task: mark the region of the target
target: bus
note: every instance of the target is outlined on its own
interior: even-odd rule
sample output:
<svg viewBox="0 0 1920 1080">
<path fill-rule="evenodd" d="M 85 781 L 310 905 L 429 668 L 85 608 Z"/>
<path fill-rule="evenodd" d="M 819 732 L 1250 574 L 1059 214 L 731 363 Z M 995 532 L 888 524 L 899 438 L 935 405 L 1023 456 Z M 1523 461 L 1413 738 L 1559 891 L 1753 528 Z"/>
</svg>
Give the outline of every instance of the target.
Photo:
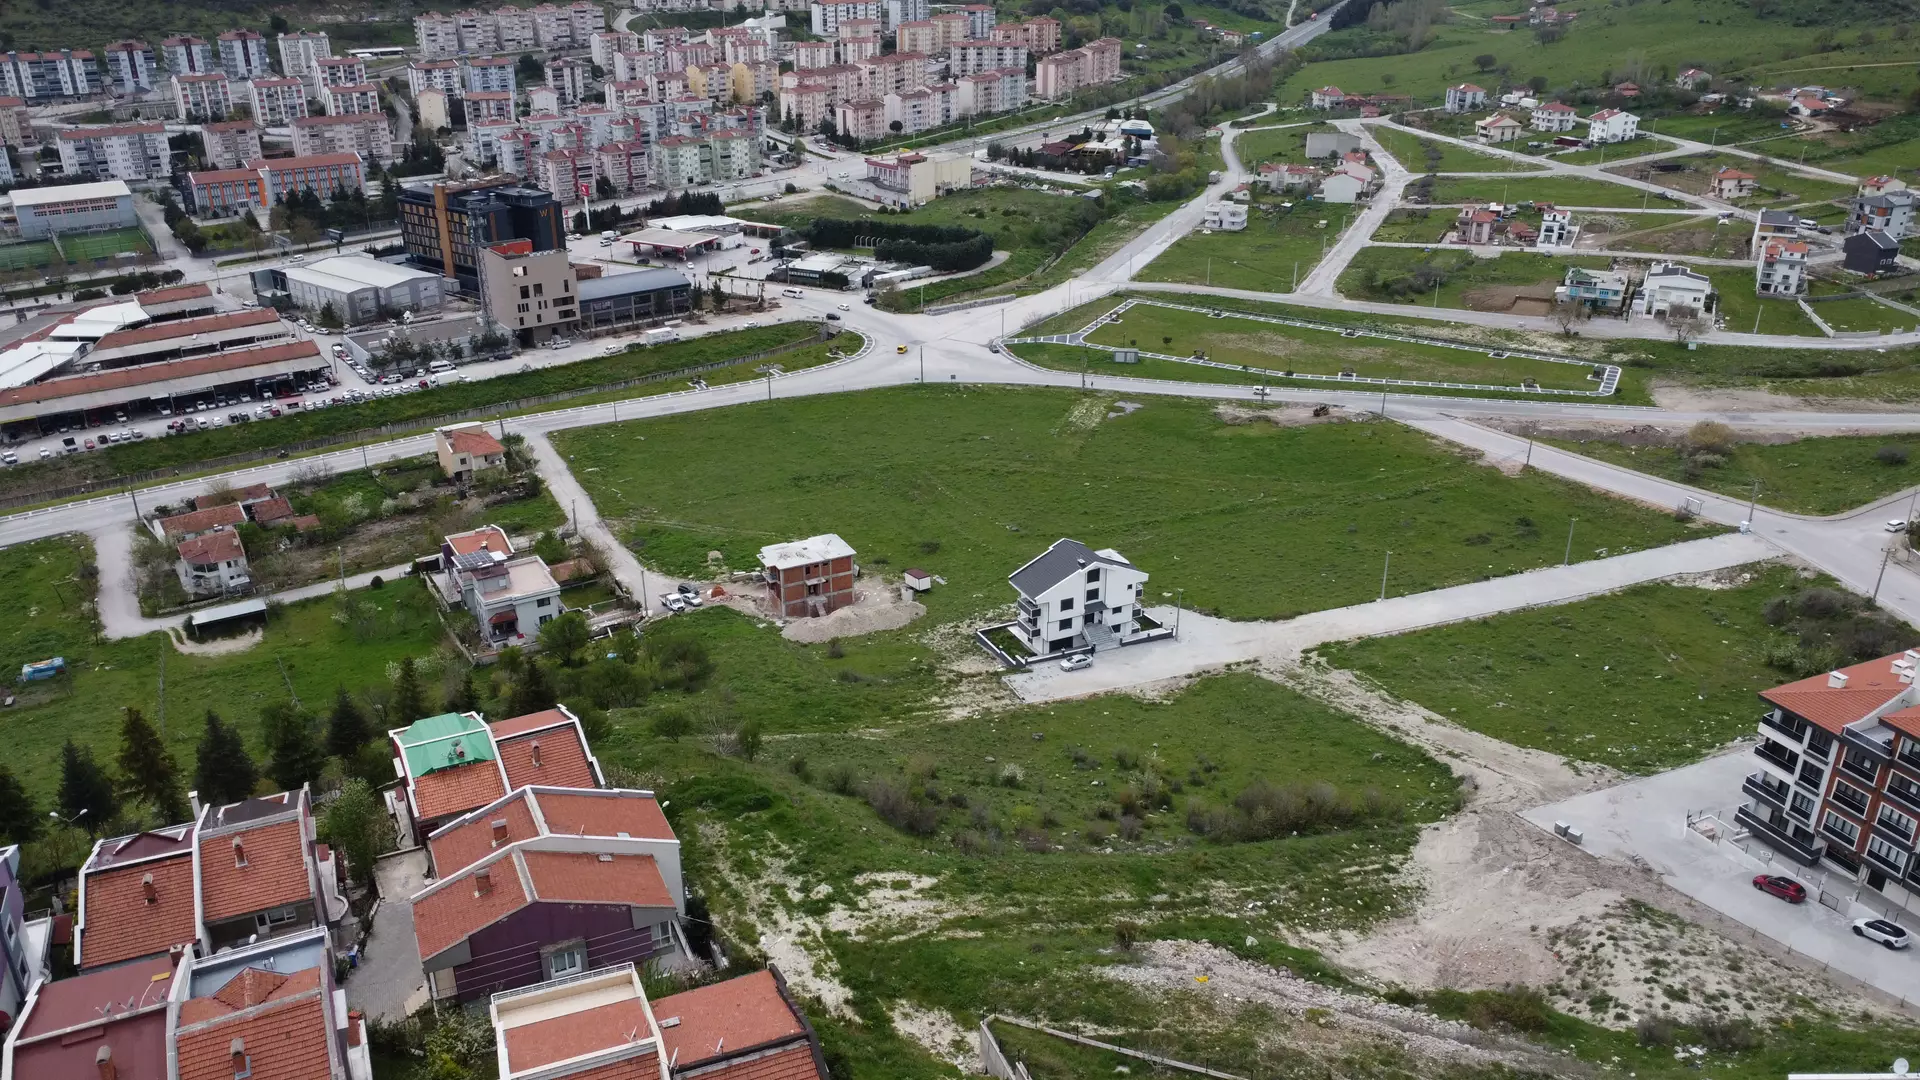
<svg viewBox="0 0 1920 1080">
<path fill-rule="evenodd" d="M 348 55 L 352 57 L 367 60 L 398 57 L 403 57 L 408 54 L 406 48 L 399 46 L 373 47 L 348 50 Z"/>
</svg>

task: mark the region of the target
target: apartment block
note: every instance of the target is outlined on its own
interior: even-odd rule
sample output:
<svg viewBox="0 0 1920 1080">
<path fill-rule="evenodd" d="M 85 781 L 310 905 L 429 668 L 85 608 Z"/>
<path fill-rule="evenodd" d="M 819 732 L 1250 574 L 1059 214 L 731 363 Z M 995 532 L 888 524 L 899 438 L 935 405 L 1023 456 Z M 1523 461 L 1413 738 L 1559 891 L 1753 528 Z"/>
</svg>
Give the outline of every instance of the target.
<svg viewBox="0 0 1920 1080">
<path fill-rule="evenodd" d="M 589 148 L 574 147 L 547 151 L 539 156 L 536 162 L 534 179 L 537 186 L 553 194 L 557 202 L 569 204 L 591 197 L 595 187 L 595 153 Z"/>
<path fill-rule="evenodd" d="M 264 156 L 261 141 L 261 130 L 259 125 L 249 120 L 236 120 L 203 124 L 200 129 L 203 158 L 216 170 L 226 170 L 238 168 L 247 161 Z"/>
<path fill-rule="evenodd" d="M 831 41 L 794 42 L 793 51 L 793 60 L 796 70 L 808 70 L 829 67 L 838 63 L 838 52 L 836 43 Z"/>
<path fill-rule="evenodd" d="M 614 66 L 613 57 L 619 53 L 640 50 L 640 35 L 634 32 L 623 30 L 608 30 L 590 34 L 589 46 L 591 62 L 605 70 L 612 70 Z"/>
<path fill-rule="evenodd" d="M 1807 259 L 1810 246 L 1804 242 L 1775 239 L 1763 243 L 1756 261 L 1756 294 L 1763 296 L 1799 296 L 1807 291 Z"/>
<path fill-rule="evenodd" d="M 353 85 L 327 86 L 323 90 L 326 115 L 342 115 L 356 113 L 382 113 L 378 85 L 370 83 Z"/>
<path fill-rule="evenodd" d="M 850 19 L 883 19 L 887 14 L 882 0 L 817 0 L 809 6 L 810 30 L 814 36 L 824 38 L 836 38 L 840 22 Z"/>
<path fill-rule="evenodd" d="M 835 126 L 841 136 L 856 139 L 869 140 L 881 138 L 888 133 L 885 102 L 875 98 L 863 98 L 858 100 L 842 101 L 835 108 Z"/>
<path fill-rule="evenodd" d="M 1028 100 L 1028 82 L 1025 71 L 1017 68 L 977 73 L 956 79 L 956 108 L 960 116 L 975 116 L 1010 111 L 1026 107 Z"/>
<path fill-rule="evenodd" d="M 132 96 L 155 89 L 158 68 L 155 51 L 143 41 L 124 40 L 110 44 L 105 48 L 106 76 L 110 81 L 113 92 L 126 96 Z"/>
<path fill-rule="evenodd" d="M 229 78 L 221 72 L 197 75 L 177 75 L 172 78 L 175 103 L 180 119 L 190 122 L 224 119 L 233 108 Z"/>
<path fill-rule="evenodd" d="M 529 52 L 539 47 L 534 26 L 534 19 L 530 10 L 503 5 L 492 13 L 499 50 L 515 53 Z"/>
<path fill-rule="evenodd" d="M 1015 68 L 1025 70 L 1029 52 L 1025 45 L 977 39 L 954 43 L 949 49 L 949 73 L 956 77 L 987 71 Z"/>
<path fill-rule="evenodd" d="M 100 78 L 92 52 L 84 50 L 63 50 L 59 52 L 23 53 L 10 51 L 0 55 L 0 96 L 17 97 L 33 102 L 62 98 L 84 97 L 101 91 Z"/>
<path fill-rule="evenodd" d="M 120 180 L 163 179 L 171 173 L 170 154 L 165 126 L 155 123 L 67 129 L 59 131 L 56 141 L 64 175 Z"/>
<path fill-rule="evenodd" d="M 591 83 L 591 68 L 585 61 L 563 58 L 550 61 L 546 68 L 546 85 L 558 91 L 562 104 L 578 104 L 585 100 Z"/>
<path fill-rule="evenodd" d="M 31 113 L 23 98 L 11 96 L 0 97 L 0 146 L 18 147 L 35 139 Z"/>
<path fill-rule="evenodd" d="M 630 194 L 649 187 L 649 146 L 644 140 L 632 139 L 601 144 L 596 149 L 596 176 L 605 178 L 620 194 Z"/>
<path fill-rule="evenodd" d="M 1061 25 L 1057 20 L 1044 16 L 1022 22 L 995 25 L 987 36 L 996 41 L 1025 45 L 1032 55 L 1039 56 L 1059 51 L 1061 36 Z"/>
<path fill-rule="evenodd" d="M 218 67 L 231 79 L 238 81 L 251 79 L 257 76 L 270 76 L 272 71 L 268 48 L 264 37 L 257 32 L 248 30 L 234 30 L 217 35 Z"/>
<path fill-rule="evenodd" d="M 699 184 L 741 179 L 751 176 L 759 167 L 758 140 L 748 133 L 723 131 L 703 136 L 670 136 L 653 143 L 650 164 L 651 178 L 655 186 L 671 190 Z"/>
<path fill-rule="evenodd" d="M 515 77 L 515 60 L 511 58 L 486 56 L 462 60 L 462 82 L 466 92 L 514 92 L 516 88 Z"/>
<path fill-rule="evenodd" d="M 464 95 L 467 121 L 470 128 L 477 122 L 504 119 L 510 121 L 515 118 L 515 99 L 511 92 L 490 91 L 486 92 L 470 92 Z"/>
<path fill-rule="evenodd" d="M 329 36 L 323 32 L 280 33 L 277 40 L 282 75 L 295 78 L 310 79 L 317 76 L 316 62 L 321 59 L 332 58 L 333 54 Z"/>
<path fill-rule="evenodd" d="M 213 46 L 205 40 L 190 36 L 178 36 L 164 39 L 161 44 L 161 54 L 166 70 L 171 74 L 201 74 L 219 70 Z"/>
<path fill-rule="evenodd" d="M 886 95 L 882 100 L 890 132 L 892 123 L 901 123 L 901 133 L 915 133 L 950 124 L 959 118 L 956 84 L 946 83 Z"/>
<path fill-rule="evenodd" d="M 871 58 L 853 65 L 858 73 L 858 94 L 863 97 L 878 98 L 890 93 L 898 93 L 928 85 L 928 59 L 924 54 L 910 53 L 893 53 Z"/>
<path fill-rule="evenodd" d="M 304 79 L 290 77 L 253 79 L 250 83 L 250 93 L 255 121 L 265 126 L 284 126 L 296 118 L 308 115 L 308 86 Z"/>
<path fill-rule="evenodd" d="M 459 97 L 464 88 L 462 71 L 458 62 L 452 59 L 412 61 L 408 64 L 407 73 L 409 89 L 416 96 L 429 89 L 439 90 L 454 97 Z"/>
<path fill-rule="evenodd" d="M 930 0 L 886 0 L 886 25 L 890 30 L 898 27 L 901 23 L 911 21 L 924 21 L 931 17 Z"/>
<path fill-rule="evenodd" d="M 268 205 L 283 200 L 289 194 L 310 192 L 325 200 L 342 191 L 365 191 L 365 173 L 359 155 L 349 153 L 301 157 L 255 159 L 247 167 L 260 173 Z"/>
<path fill-rule="evenodd" d="M 1036 67 L 1035 96 L 1044 100 L 1056 100 L 1067 97 L 1082 87 L 1105 84 L 1119 78 L 1121 45 L 1118 39 L 1104 38 L 1077 49 L 1054 53 L 1042 59 Z"/>
<path fill-rule="evenodd" d="M 314 84 L 318 90 L 330 86 L 346 86 L 370 83 L 366 62 L 358 57 L 329 58 L 318 58 L 314 65 Z"/>
<path fill-rule="evenodd" d="M 364 160 L 386 165 L 395 157 L 395 142 L 388 117 L 384 112 L 355 113 L 301 118 L 292 122 L 294 155 L 305 157 L 354 153 Z"/>
<path fill-rule="evenodd" d="M 415 16 L 414 23 L 417 50 L 422 58 L 429 60 L 451 58 L 459 55 L 461 51 L 457 20 L 450 16 L 439 12 L 428 12 Z"/>
</svg>

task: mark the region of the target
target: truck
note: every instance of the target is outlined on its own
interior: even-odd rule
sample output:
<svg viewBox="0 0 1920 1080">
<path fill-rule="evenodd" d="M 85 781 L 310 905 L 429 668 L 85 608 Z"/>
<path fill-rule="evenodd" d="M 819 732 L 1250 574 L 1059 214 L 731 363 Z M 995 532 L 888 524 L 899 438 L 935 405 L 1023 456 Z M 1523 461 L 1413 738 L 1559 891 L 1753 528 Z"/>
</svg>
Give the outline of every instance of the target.
<svg viewBox="0 0 1920 1080">
<path fill-rule="evenodd" d="M 54 657 L 40 661 L 22 664 L 20 679 L 23 682 L 48 680 L 65 671 L 66 665 L 63 657 Z"/>
<path fill-rule="evenodd" d="M 643 342 L 650 346 L 679 340 L 679 335 L 677 330 L 667 327 L 649 328 L 643 333 Z"/>
</svg>

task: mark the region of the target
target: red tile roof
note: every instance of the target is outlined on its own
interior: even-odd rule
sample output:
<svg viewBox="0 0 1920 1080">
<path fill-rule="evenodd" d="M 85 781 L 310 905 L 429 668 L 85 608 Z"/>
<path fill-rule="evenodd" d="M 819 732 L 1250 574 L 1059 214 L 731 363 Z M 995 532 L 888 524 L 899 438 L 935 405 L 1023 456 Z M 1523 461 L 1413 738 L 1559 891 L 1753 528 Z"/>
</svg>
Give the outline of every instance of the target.
<svg viewBox="0 0 1920 1080">
<path fill-rule="evenodd" d="M 444 539 L 455 555 L 471 554 L 479 550 L 484 542 L 489 550 L 511 554 L 512 550 L 510 541 L 505 532 L 496 526 L 486 526 L 466 533 L 450 535 Z"/>
<path fill-rule="evenodd" d="M 487 759 L 431 772 L 413 779 L 414 813 L 421 819 L 435 819 L 463 813 L 487 805 L 507 793 L 498 763 Z"/>
<path fill-rule="evenodd" d="M 496 740 L 496 747 L 500 762 L 506 771 L 510 789 L 536 784 L 563 787 L 596 787 L 598 783 L 577 727 L 570 724 L 512 738 Z"/>
<path fill-rule="evenodd" d="M 120 1080 L 166 1080 L 167 1001 L 176 962 L 163 956 L 42 983 L 36 1001 L 15 1032 L 17 1040 L 13 1056 L 13 1075 L 24 1078 L 57 1077 L 91 1078 L 97 1076 L 95 1058 L 102 1046 L 110 1049 Z M 114 1019 L 88 1028 L 81 1025 L 100 1019 L 102 1003 L 111 1001 L 133 1010 L 119 1012 Z"/>
<path fill-rule="evenodd" d="M 169 536 L 208 532 L 218 527 L 238 525 L 246 520 L 245 512 L 236 502 L 205 508 L 161 519 L 160 524 L 164 532 Z"/>
<path fill-rule="evenodd" d="M 656 799 L 633 792 L 622 792 L 617 795 L 569 794 L 542 790 L 535 795 L 549 832 L 560 835 L 584 835 L 617 836 L 623 832 L 634 838 L 672 840 L 675 836 Z"/>
<path fill-rule="evenodd" d="M 193 335 L 253 327 L 282 326 L 281 319 L 276 310 L 263 308 L 253 310 L 163 322 L 110 333 L 101 338 L 94 347 L 94 351 L 179 339 L 182 346 L 190 344 Z"/>
<path fill-rule="evenodd" d="M 223 529 L 177 544 L 179 558 L 190 563 L 203 564 L 214 564 L 224 561 L 241 559 L 245 557 L 244 547 L 237 533 L 229 529 Z"/>
<path fill-rule="evenodd" d="M 653 1056 L 642 1055 L 626 1060 L 607 1064 L 568 1074 L 565 1080 L 662 1080 L 657 1060 Z"/>
<path fill-rule="evenodd" d="M 1715 179 L 1755 179 L 1754 175 L 1728 166 L 1720 169 L 1715 175 Z"/>
<path fill-rule="evenodd" d="M 248 503 L 261 501 L 273 497 L 273 490 L 268 484 L 258 483 L 224 493 L 215 493 L 197 496 L 193 504 L 198 511 L 230 503 Z"/>
<path fill-rule="evenodd" d="M 257 366 L 311 358 L 315 367 L 321 366 L 318 346 L 310 340 L 235 350 L 158 364 L 145 364 L 113 369 L 92 374 L 50 380 L 0 392 L 0 407 L 55 400 L 79 395 L 134 387 L 165 379 L 178 379 L 230 372 Z"/>
<path fill-rule="evenodd" d="M 477 895 L 476 869 L 465 872 L 414 900 L 412 910 L 417 948 L 422 961 L 427 960 L 464 940 L 473 933 L 526 906 L 529 900 L 522 886 L 516 863 L 511 856 L 494 861 L 486 869 L 491 879 L 491 893 Z"/>
<path fill-rule="evenodd" d="M 535 1069 L 587 1053 L 609 1049 L 627 1042 L 626 1034 L 639 1029 L 642 1038 L 650 1037 L 650 1026 L 644 1002 L 636 997 L 508 1028 L 505 1039 L 509 1069 L 514 1073 Z"/>
<path fill-rule="evenodd" d="M 294 516 L 290 502 L 284 497 L 276 496 L 261 501 L 253 505 L 252 512 L 255 522 L 263 526 L 283 523 Z"/>
<path fill-rule="evenodd" d="M 810 1044 L 803 1042 L 794 1045 L 744 1057 L 738 1060 L 722 1064 L 700 1073 L 699 1080 L 820 1080 L 823 1075 L 817 1067 Z"/>
<path fill-rule="evenodd" d="M 133 298 L 143 305 L 150 304 L 160 304 L 192 299 L 211 299 L 210 287 L 203 283 L 196 283 L 162 288 L 136 293 Z M 236 123 L 250 123 L 245 120 Z"/>
<path fill-rule="evenodd" d="M 86 874 L 80 940 L 82 966 L 90 968 L 166 951 L 177 945 L 190 945 L 198 936 L 194 908 L 192 859 L 188 850 L 174 856 Z M 143 879 L 152 874 L 155 895 L 151 904 L 146 898 Z"/>
<path fill-rule="evenodd" d="M 557 708 L 553 708 L 491 722 L 488 726 L 497 740 L 561 724 L 571 724 L 573 717 Z"/>
<path fill-rule="evenodd" d="M 651 855 L 600 855 L 582 852 L 524 851 L 517 856 L 525 866 L 535 894 L 540 900 L 579 903 L 623 904 L 651 908 L 674 908 L 675 903 Z"/>
<path fill-rule="evenodd" d="M 250 1067 L 249 1080 L 326 1080 L 331 1074 L 329 1051 L 330 1032 L 318 968 L 310 968 L 283 976 L 249 970 L 212 997 L 191 999 L 182 1004 L 176 1042 L 179 1080 L 232 1080 L 233 1076 L 232 1043 L 238 1038 Z M 233 985 L 254 974 L 266 976 L 249 986 Z M 247 990 L 267 989 L 265 997 L 248 997 Z"/>
<path fill-rule="evenodd" d="M 503 819 L 507 822 L 506 843 L 529 839 L 538 833 L 525 793 L 519 792 L 505 802 L 472 819 L 450 827 L 444 832 L 430 838 L 428 842 L 436 872 L 442 877 L 454 874 L 495 851 L 491 822 Z"/>
<path fill-rule="evenodd" d="M 664 1049 L 677 1070 L 686 1070 L 722 1055 L 804 1036 L 804 1026 L 782 994 L 772 972 L 765 970 L 659 999 L 653 1003 L 654 1016 L 660 1024 Z M 663 1026 L 674 1017 L 680 1018 L 677 1025 Z"/>
<path fill-rule="evenodd" d="M 1846 678 L 1845 687 L 1831 687 L 1829 675 L 1819 675 L 1761 691 L 1762 699 L 1779 706 L 1834 734 L 1838 734 L 1846 725 L 1864 718 L 1909 688 L 1893 670 L 1892 662 L 1903 657 L 1903 652 L 1839 669 Z"/>
<path fill-rule="evenodd" d="M 200 844 L 202 905 L 205 919 L 210 922 L 313 900 L 312 882 L 306 864 L 302 826 L 298 820 L 288 820 L 239 832 L 202 837 Z M 238 867 L 234 844 L 238 838 L 246 865 Z"/>
<path fill-rule="evenodd" d="M 114 1001 L 117 1008 L 131 1002 L 135 1010 L 149 1005 L 162 1004 L 167 1000 L 176 962 L 164 955 L 43 983 L 38 1000 L 19 1028 L 18 1037 L 23 1040 L 71 1028 L 99 1018 L 101 1002 Z"/>
</svg>

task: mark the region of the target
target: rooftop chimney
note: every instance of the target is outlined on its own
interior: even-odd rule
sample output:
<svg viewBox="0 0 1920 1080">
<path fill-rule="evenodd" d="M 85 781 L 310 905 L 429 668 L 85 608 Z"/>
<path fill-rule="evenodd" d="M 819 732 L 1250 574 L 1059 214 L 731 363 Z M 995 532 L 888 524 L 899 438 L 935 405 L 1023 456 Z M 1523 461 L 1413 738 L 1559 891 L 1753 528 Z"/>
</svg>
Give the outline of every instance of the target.
<svg viewBox="0 0 1920 1080">
<path fill-rule="evenodd" d="M 251 1070 L 245 1048 L 243 1039 L 236 1037 L 230 1042 L 230 1055 L 233 1073 L 236 1078 L 249 1076 Z"/>
<path fill-rule="evenodd" d="M 199 818 L 203 807 L 196 789 L 188 792 L 188 796 L 192 815 L 196 820 Z"/>
<path fill-rule="evenodd" d="M 99 1080 L 117 1080 L 117 1068 L 112 1058 L 112 1052 L 110 1047 L 102 1044 L 97 1051 L 95 1061 Z"/>
<path fill-rule="evenodd" d="M 542 766 L 540 742 L 535 738 L 530 744 L 532 766 L 538 767 Z"/>
<path fill-rule="evenodd" d="M 1840 689 L 1846 688 L 1849 678 L 1847 675 L 1839 671 L 1832 671 L 1828 677 L 1828 684 L 1829 688 Z"/>
<path fill-rule="evenodd" d="M 347 1042 L 350 1047 L 358 1047 L 362 1042 L 364 1018 L 362 1013 L 356 1009 L 348 1012 Z"/>
<path fill-rule="evenodd" d="M 145 903 L 149 905 L 157 903 L 157 893 L 152 873 L 145 873 L 142 878 L 141 886 Z"/>
<path fill-rule="evenodd" d="M 504 818 L 491 820 L 492 844 L 496 846 L 506 841 L 508 837 L 508 821 Z"/>
<path fill-rule="evenodd" d="M 235 836 L 232 841 L 233 855 L 236 868 L 245 868 L 248 864 L 243 842 L 240 836 Z"/>
<path fill-rule="evenodd" d="M 490 895 L 494 889 L 489 869 L 481 869 L 474 874 L 475 887 L 474 896 L 479 897 Z"/>
</svg>

